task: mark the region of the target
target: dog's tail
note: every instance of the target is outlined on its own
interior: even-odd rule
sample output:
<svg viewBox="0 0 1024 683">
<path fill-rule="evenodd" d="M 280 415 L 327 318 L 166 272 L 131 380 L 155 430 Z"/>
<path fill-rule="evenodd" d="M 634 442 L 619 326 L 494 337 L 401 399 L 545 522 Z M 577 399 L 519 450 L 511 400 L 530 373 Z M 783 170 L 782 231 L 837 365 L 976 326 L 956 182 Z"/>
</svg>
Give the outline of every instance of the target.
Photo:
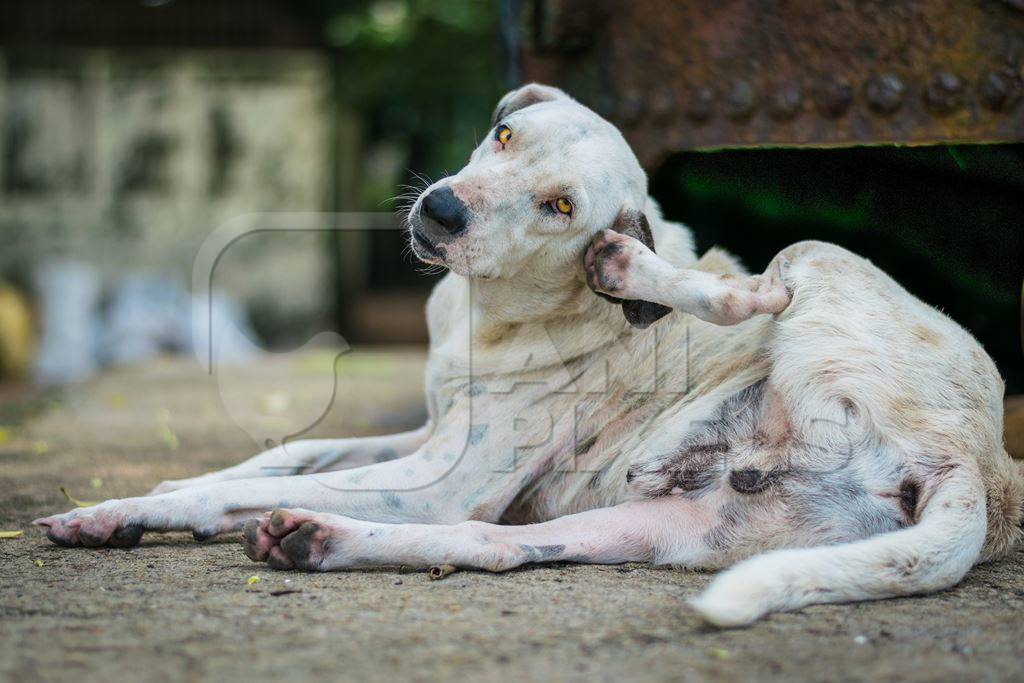
<svg viewBox="0 0 1024 683">
<path fill-rule="evenodd" d="M 955 585 L 977 561 L 986 537 L 986 496 L 981 476 L 974 461 L 966 459 L 924 483 L 918 511 L 919 521 L 908 528 L 841 545 L 773 551 L 744 561 L 716 577 L 707 589 L 689 604 L 711 623 L 720 626 L 736 626 L 751 623 L 770 612 L 791 610 L 812 604 L 878 599 L 939 590 Z"/>
</svg>

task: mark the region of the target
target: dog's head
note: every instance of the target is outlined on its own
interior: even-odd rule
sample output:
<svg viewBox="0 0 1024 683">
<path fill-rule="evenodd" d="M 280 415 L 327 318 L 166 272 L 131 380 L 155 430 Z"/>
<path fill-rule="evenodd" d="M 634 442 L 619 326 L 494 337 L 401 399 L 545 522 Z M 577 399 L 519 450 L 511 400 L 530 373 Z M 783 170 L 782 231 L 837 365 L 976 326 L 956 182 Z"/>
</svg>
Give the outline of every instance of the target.
<svg viewBox="0 0 1024 683">
<path fill-rule="evenodd" d="M 415 255 L 425 262 L 444 265 L 463 276 L 482 279 L 537 278 L 549 281 L 578 272 L 581 256 L 593 236 L 600 230 L 614 226 L 622 213 L 644 205 L 647 196 L 646 177 L 631 149 L 615 127 L 556 88 L 533 84 L 512 91 L 499 101 L 492 118 L 492 127 L 462 170 L 427 187 L 412 206 L 409 216 L 410 237 Z"/>
</svg>

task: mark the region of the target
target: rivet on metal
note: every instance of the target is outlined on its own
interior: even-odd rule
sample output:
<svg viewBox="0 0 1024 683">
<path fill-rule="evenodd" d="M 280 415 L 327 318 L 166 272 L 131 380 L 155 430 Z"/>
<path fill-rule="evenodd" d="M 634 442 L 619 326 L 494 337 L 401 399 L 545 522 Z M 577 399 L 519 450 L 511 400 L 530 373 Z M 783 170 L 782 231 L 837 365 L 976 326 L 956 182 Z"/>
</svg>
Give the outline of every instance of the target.
<svg viewBox="0 0 1024 683">
<path fill-rule="evenodd" d="M 767 107 L 769 115 L 774 119 L 780 121 L 790 120 L 799 113 L 802 102 L 802 93 L 797 85 L 790 82 L 781 85 L 772 92 L 769 98 Z"/>
<path fill-rule="evenodd" d="M 692 121 L 700 123 L 708 120 L 714 115 L 715 96 L 713 91 L 707 87 L 702 86 L 692 89 L 687 105 L 687 115 Z"/>
<path fill-rule="evenodd" d="M 986 107 L 993 111 L 1005 111 L 1013 107 L 1021 96 L 1022 88 L 1021 78 L 1014 69 L 1007 67 L 1000 70 L 987 72 L 982 78 L 979 88 L 981 100 Z"/>
<path fill-rule="evenodd" d="M 905 88 L 901 79 L 894 74 L 886 73 L 871 77 L 865 85 L 864 94 L 870 109 L 879 114 L 885 115 L 893 113 L 901 107 L 905 93 Z"/>
<path fill-rule="evenodd" d="M 853 101 L 853 89 L 851 85 L 841 78 L 834 78 L 822 84 L 818 90 L 816 101 L 818 108 L 822 115 L 832 118 L 838 118 L 845 114 Z"/>
<path fill-rule="evenodd" d="M 959 77 L 949 72 L 939 72 L 933 76 L 927 85 L 924 92 L 924 99 L 927 106 L 936 114 L 946 114 L 950 113 L 959 107 L 962 101 L 962 83 Z"/>
<path fill-rule="evenodd" d="M 738 80 L 733 83 L 726 95 L 726 100 L 728 108 L 727 114 L 730 119 L 737 120 L 741 120 L 749 118 L 752 114 L 757 104 L 754 88 L 747 82 L 742 80 Z"/>
</svg>

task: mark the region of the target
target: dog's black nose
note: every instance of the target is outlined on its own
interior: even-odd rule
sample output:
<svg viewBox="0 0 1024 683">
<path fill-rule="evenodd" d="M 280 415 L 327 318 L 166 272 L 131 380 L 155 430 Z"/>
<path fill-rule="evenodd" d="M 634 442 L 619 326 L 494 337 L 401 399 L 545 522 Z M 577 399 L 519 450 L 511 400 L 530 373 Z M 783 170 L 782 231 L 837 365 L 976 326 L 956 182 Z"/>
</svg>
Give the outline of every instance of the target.
<svg viewBox="0 0 1024 683">
<path fill-rule="evenodd" d="M 456 236 L 466 230 L 468 221 L 468 211 L 466 205 L 459 199 L 455 195 L 450 187 L 443 186 L 430 191 L 423 199 L 421 205 L 421 214 L 440 226 L 448 236 Z"/>
</svg>

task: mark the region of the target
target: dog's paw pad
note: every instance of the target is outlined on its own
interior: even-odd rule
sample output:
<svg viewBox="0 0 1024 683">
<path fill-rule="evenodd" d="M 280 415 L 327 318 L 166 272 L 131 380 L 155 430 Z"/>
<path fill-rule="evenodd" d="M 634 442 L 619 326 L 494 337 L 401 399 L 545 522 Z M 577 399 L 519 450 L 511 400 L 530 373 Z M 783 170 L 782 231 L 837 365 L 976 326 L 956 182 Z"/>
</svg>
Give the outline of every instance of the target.
<svg viewBox="0 0 1024 683">
<path fill-rule="evenodd" d="M 329 517 L 301 511 L 277 509 L 260 520 L 249 520 L 243 528 L 243 545 L 246 556 L 255 561 L 266 561 L 271 568 L 286 570 L 291 569 L 320 569 L 326 559 L 329 541 L 334 540 L 342 533 L 339 525 L 327 521 Z"/>
</svg>

